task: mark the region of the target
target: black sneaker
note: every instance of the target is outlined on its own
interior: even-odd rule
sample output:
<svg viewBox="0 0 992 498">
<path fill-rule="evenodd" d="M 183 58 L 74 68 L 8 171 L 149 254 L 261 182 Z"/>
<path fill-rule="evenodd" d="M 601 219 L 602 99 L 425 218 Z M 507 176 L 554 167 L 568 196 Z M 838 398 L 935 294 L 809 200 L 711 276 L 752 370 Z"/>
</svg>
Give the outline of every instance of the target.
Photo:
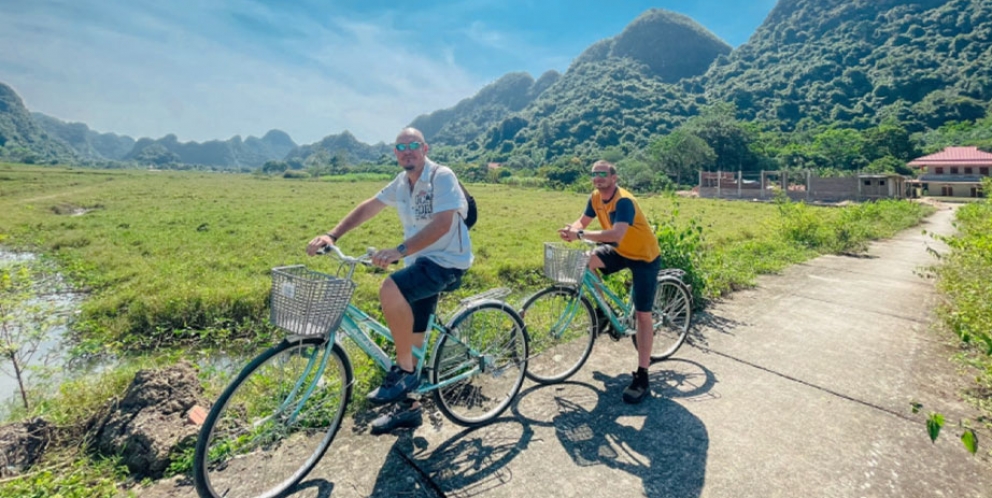
<svg viewBox="0 0 992 498">
<path fill-rule="evenodd" d="M 405 398 L 406 395 L 416 390 L 420 383 L 419 377 L 414 373 L 404 371 L 397 365 L 393 365 L 391 369 L 388 373 L 382 385 L 368 394 L 367 399 L 373 403 L 382 404 L 391 403 Z"/>
<path fill-rule="evenodd" d="M 399 428 L 415 428 L 421 426 L 423 421 L 422 414 L 423 410 L 420 405 L 414 406 L 409 403 L 400 403 L 381 416 L 375 419 L 371 424 L 371 434 L 375 435 L 387 433 Z"/>
<path fill-rule="evenodd" d="M 648 378 L 646 372 L 641 375 L 636 371 L 631 374 L 633 378 L 630 385 L 624 389 L 622 397 L 624 402 L 628 404 L 638 404 L 650 395 L 650 390 Z"/>
</svg>

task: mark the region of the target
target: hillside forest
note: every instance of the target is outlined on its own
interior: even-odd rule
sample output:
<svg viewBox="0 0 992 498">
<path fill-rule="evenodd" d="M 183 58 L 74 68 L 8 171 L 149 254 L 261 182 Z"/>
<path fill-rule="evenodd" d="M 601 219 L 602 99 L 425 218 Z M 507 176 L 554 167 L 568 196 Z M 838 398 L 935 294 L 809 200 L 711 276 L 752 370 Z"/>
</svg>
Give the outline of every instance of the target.
<svg viewBox="0 0 992 498">
<path fill-rule="evenodd" d="M 913 175 L 906 162 L 949 145 L 992 147 L 992 4 L 978 0 L 882 0 L 827 1 L 781 0 L 747 42 L 734 50 L 690 17 L 659 9 L 647 10 L 613 38 L 598 41 L 577 56 L 564 74 L 551 70 L 536 79 L 525 73 L 509 73 L 453 107 L 418 116 L 409 123 L 425 132 L 434 159 L 451 165 L 468 181 L 568 188 L 592 161 L 602 157 L 618 163 L 626 186 L 638 191 L 653 191 L 694 185 L 698 171 L 816 170 L 822 177 L 856 171 Z M 122 137 L 27 110 L 13 89 L 0 83 L 0 159 L 31 164 L 68 164 L 97 167 L 213 170 L 312 178 L 352 173 L 395 174 L 388 144 L 363 144 L 346 130 L 311 144 L 297 145 L 287 133 L 274 129 L 261 137 L 181 143 L 172 134 L 158 139 Z"/>
</svg>

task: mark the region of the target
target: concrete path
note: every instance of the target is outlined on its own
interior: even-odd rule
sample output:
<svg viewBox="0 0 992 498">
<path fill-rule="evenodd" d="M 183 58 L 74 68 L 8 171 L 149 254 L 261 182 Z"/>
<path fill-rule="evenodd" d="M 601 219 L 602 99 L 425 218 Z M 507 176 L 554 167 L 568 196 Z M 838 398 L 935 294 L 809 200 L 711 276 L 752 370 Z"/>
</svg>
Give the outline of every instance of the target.
<svg viewBox="0 0 992 498">
<path fill-rule="evenodd" d="M 435 415 L 418 430 L 376 437 L 364 430 L 370 414 L 349 420 L 322 461 L 292 497 L 741 497 L 939 497 L 992 498 L 992 464 L 967 453 L 959 441 L 955 421 L 975 414 L 956 396 L 969 377 L 947 359 L 954 353 L 929 327 L 935 297 L 932 282 L 917 275 L 921 267 L 935 262 L 927 248 L 944 248 L 916 227 L 871 248 L 867 257 L 826 256 L 759 280 L 756 289 L 738 292 L 699 315 L 700 325 L 675 359 L 655 365 L 650 373 L 655 397 L 636 407 L 622 404 L 619 393 L 629 381 L 636 357 L 631 343 L 600 339 L 587 365 L 568 383 L 555 386 L 526 385 L 515 406 L 493 425 L 466 431 Z M 927 438 L 924 413 L 911 413 L 912 401 L 947 415 L 949 423 L 936 445 Z M 196 496 L 190 485 L 175 480 L 133 490 L 140 496 Z M 943 209 L 927 220 L 923 228 L 938 233 L 952 233 L 953 210 Z"/>
</svg>

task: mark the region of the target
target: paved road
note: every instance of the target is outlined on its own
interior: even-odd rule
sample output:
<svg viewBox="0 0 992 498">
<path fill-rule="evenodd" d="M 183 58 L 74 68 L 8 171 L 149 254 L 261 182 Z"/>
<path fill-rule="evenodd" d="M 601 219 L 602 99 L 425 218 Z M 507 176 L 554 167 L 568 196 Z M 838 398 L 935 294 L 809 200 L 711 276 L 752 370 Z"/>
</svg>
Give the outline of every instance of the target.
<svg viewBox="0 0 992 498">
<path fill-rule="evenodd" d="M 528 383 L 512 411 L 490 426 L 467 431 L 437 417 L 417 430 L 377 437 L 366 434 L 364 418 L 349 420 L 327 455 L 293 497 L 643 497 L 900 497 L 992 498 L 992 463 L 967 453 L 950 429 L 933 445 L 926 436 L 924 414 L 911 414 L 910 403 L 916 401 L 947 414 L 950 421 L 974 414 L 956 395 L 965 381 L 948 358 L 953 352 L 929 327 L 935 294 L 931 282 L 918 276 L 919 268 L 934 261 L 926 249 L 943 247 L 916 228 L 872 246 L 867 257 L 826 256 L 759 280 L 756 289 L 738 292 L 699 315 L 703 322 L 677 359 L 656 365 L 650 372 L 656 396 L 637 407 L 621 404 L 619 392 L 630 379 L 635 354 L 630 342 L 599 341 L 587 366 L 567 384 L 542 387 Z M 138 492 L 142 496 L 194 496 L 190 486 L 172 480 Z M 928 219 L 923 229 L 950 234 L 953 211 L 944 209 Z"/>
</svg>

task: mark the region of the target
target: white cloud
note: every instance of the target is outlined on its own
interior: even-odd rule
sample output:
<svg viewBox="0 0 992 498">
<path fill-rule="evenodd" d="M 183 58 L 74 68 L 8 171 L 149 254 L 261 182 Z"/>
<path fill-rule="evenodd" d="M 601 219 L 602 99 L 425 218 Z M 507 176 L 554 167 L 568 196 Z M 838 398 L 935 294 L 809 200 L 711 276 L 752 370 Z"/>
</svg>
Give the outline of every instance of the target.
<svg viewBox="0 0 992 498">
<path fill-rule="evenodd" d="M 310 10 L 291 12 L 248 1 L 210 8 L 192 0 L 162 3 L 81 1 L 71 3 L 37 0 L 28 3 L 0 4 L 0 17 L 5 19 L 5 29 L 0 30 L 0 46 L 14 48 L 0 51 L 0 81 L 13 85 L 30 108 L 65 120 L 80 121 L 99 131 L 153 137 L 174 133 L 182 140 L 226 139 L 235 134 L 260 136 L 273 127 L 287 131 L 298 143 L 309 143 L 346 129 L 365 142 L 388 141 L 417 115 L 450 106 L 478 91 L 483 81 L 455 65 L 449 52 L 411 43 L 413 31 L 393 28 L 389 17 L 359 21 Z"/>
</svg>

